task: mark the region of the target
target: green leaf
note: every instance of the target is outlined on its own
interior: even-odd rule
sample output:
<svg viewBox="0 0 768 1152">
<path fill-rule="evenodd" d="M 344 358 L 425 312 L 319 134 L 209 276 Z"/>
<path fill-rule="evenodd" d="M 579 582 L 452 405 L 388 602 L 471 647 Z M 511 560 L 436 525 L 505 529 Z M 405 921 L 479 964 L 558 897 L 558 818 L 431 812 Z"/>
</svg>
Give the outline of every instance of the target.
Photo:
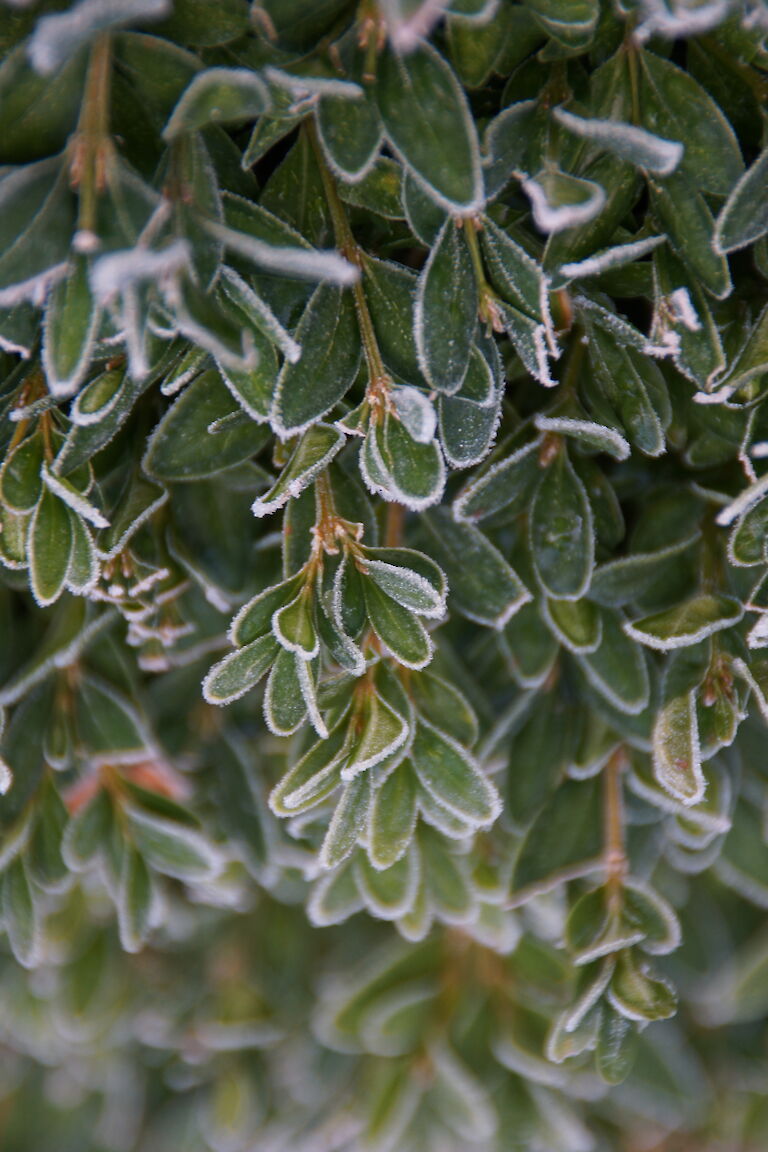
<svg viewBox="0 0 768 1152">
<path fill-rule="evenodd" d="M 576 965 L 590 964 L 598 959 L 621 951 L 641 941 L 644 935 L 638 925 L 625 922 L 619 911 L 611 911 L 609 891 L 605 885 L 584 893 L 570 909 L 565 929 L 565 943 Z"/>
<path fill-rule="evenodd" d="M 20 164 L 54 155 L 63 148 L 76 123 L 81 101 L 86 69 L 84 54 L 75 55 L 55 74 L 43 77 L 32 68 L 25 41 L 17 42 L 11 51 L 4 36 L 4 58 L 0 67 L 0 137 L 2 144 L 0 155 L 3 164 Z"/>
<path fill-rule="evenodd" d="M 233 645 L 241 646 L 249 644 L 270 630 L 272 619 L 277 610 L 295 598 L 304 580 L 304 572 L 300 571 L 286 580 L 265 589 L 242 607 L 233 619 L 230 626 L 229 637 Z"/>
<path fill-rule="evenodd" d="M 195 480 L 218 473 L 248 459 L 261 449 L 268 438 L 268 430 L 249 421 L 213 433 L 209 432 L 210 425 L 232 411 L 234 401 L 215 369 L 203 373 L 188 386 L 162 418 L 149 440 L 142 465 L 150 475 L 160 480 L 179 481 Z"/>
<path fill-rule="evenodd" d="M 372 866 L 365 854 L 358 854 L 354 862 L 355 872 L 358 888 L 366 906 L 373 915 L 388 920 L 396 920 L 408 911 L 413 901 L 419 881 L 419 856 L 414 850 L 403 855 L 386 869 L 380 870 Z"/>
<path fill-rule="evenodd" d="M 269 673 L 264 698 L 264 719 L 270 731 L 279 736 L 293 735 L 303 723 L 307 714 L 307 707 L 302 690 L 299 670 L 303 660 L 296 652 L 283 649 L 279 650 Z"/>
<path fill-rule="evenodd" d="M 558 639 L 565 647 L 576 654 L 594 653 L 601 644 L 602 634 L 602 619 L 598 606 L 588 600 L 560 600 L 546 599 L 543 604 L 543 613 Z"/>
<path fill-rule="evenodd" d="M 607 1005 L 604 1006 L 597 1039 L 596 1056 L 596 1067 L 601 1078 L 609 1085 L 621 1084 L 627 1077 L 632 1069 L 636 1055 L 638 1031 L 627 1017 Z"/>
<path fill-rule="evenodd" d="M 144 759 L 151 753 L 152 741 L 140 714 L 129 699 L 107 682 L 89 674 L 84 676 L 78 690 L 76 717 L 78 736 L 82 750 L 96 763 L 133 763 Z"/>
<path fill-rule="evenodd" d="M 66 885 L 69 877 L 68 868 L 62 854 L 62 839 L 68 819 L 66 809 L 49 775 L 45 780 L 36 798 L 36 810 L 26 858 L 27 866 L 30 877 L 35 883 L 47 891 L 57 891 Z"/>
<path fill-rule="evenodd" d="M 377 341 L 385 365 L 398 379 L 413 385 L 424 386 L 416 346 L 413 320 L 417 279 L 411 270 L 392 262 L 376 259 L 366 255 L 363 266 L 363 280 L 367 302 Z"/>
<path fill-rule="evenodd" d="M 269 796 L 269 805 L 276 816 L 285 817 L 303 812 L 326 800 L 341 784 L 341 769 L 347 757 L 347 723 L 343 720 L 330 731 L 327 739 L 316 742 L 288 772 L 272 790 Z"/>
<path fill-rule="evenodd" d="M 715 247 L 720 251 L 728 253 L 742 248 L 756 241 L 768 231 L 768 147 L 736 183 L 718 217 L 715 234 Z"/>
<path fill-rule="evenodd" d="M 42 491 L 42 468 L 44 457 L 44 445 L 42 432 L 37 428 L 32 434 L 21 440 L 6 456 L 0 474 L 0 496 L 4 505 L 15 512 L 28 512 L 33 510 L 39 501 Z"/>
<path fill-rule="evenodd" d="M 38 964 L 40 944 L 40 928 L 38 915 L 28 874 L 23 859 L 16 857 L 2 875 L 2 907 L 3 919 L 9 942 L 15 958 L 24 968 L 33 968 Z"/>
<path fill-rule="evenodd" d="M 447 509 L 441 509 L 424 517 L 423 522 L 431 552 L 446 574 L 450 590 L 450 604 L 469 619 L 496 629 L 502 629 L 513 615 L 532 598 L 517 575 L 501 554 L 474 525 L 455 523 Z"/>
<path fill-rule="evenodd" d="M 605 204 L 605 193 L 602 187 L 594 182 L 569 175 L 557 169 L 546 167 L 533 176 L 522 181 L 522 188 L 531 203 L 533 219 L 538 230 L 545 233 L 552 234 L 580 226 L 595 218 Z"/>
<path fill-rule="evenodd" d="M 592 779 L 583 782 L 566 781 L 557 788 L 541 809 L 525 836 L 514 866 L 512 885 L 512 900 L 520 904 L 535 894 L 552 889 L 566 880 L 590 874 L 602 866 L 601 790 L 599 780 Z"/>
<path fill-rule="evenodd" d="M 449 848 L 445 840 L 427 829 L 422 829 L 420 836 L 422 867 L 425 879 L 427 895 L 437 917 L 446 923 L 459 925 L 471 923 L 476 915 L 476 904 L 466 863 L 460 856 Z"/>
<path fill-rule="evenodd" d="M 732 286 L 727 262 L 724 255 L 716 251 L 714 244 L 714 221 L 705 200 L 696 187 L 688 182 L 685 175 L 676 173 L 666 179 L 650 181 L 652 207 L 673 248 L 678 252 L 692 273 L 717 300 L 728 296 Z"/>
<path fill-rule="evenodd" d="M 526 6 L 546 33 L 559 42 L 570 47 L 582 49 L 590 43 L 598 20 L 599 12 L 599 5 L 596 0 L 525 0 Z"/>
<path fill-rule="evenodd" d="M 121 946 L 128 954 L 140 951 L 152 927 L 156 914 L 156 896 L 151 874 L 143 857 L 132 845 L 127 845 L 123 855 L 122 866 L 116 904 L 117 908 L 119 933 Z"/>
<path fill-rule="evenodd" d="M 631 1021 L 643 1022 L 670 1018 L 675 1014 L 677 1006 L 676 997 L 670 984 L 665 980 L 651 975 L 646 965 L 636 960 L 632 952 L 628 950 L 619 955 L 606 995 L 615 1010 Z"/>
<path fill-rule="evenodd" d="M 318 134 L 330 167 L 344 181 L 357 183 L 371 170 L 378 156 L 382 138 L 382 130 L 376 105 L 367 90 L 364 95 L 358 98 L 328 94 L 320 96 L 316 113 Z M 364 68 L 362 53 L 357 53 L 351 75 L 352 79 L 360 82 Z"/>
<path fill-rule="evenodd" d="M 548 357 L 558 354 L 548 303 L 548 282 L 539 265 L 499 227 L 485 216 L 480 234 L 481 245 L 490 283 L 501 298 L 496 304 L 502 323 L 527 371 L 545 386 L 555 385 L 548 367 Z"/>
<path fill-rule="evenodd" d="M 626 623 L 623 628 L 629 637 L 652 648 L 663 651 L 691 646 L 715 632 L 734 626 L 743 617 L 743 607 L 736 599 L 722 594 L 701 593 L 684 602 L 666 610 Z"/>
<path fill-rule="evenodd" d="M 255 640 L 244 647 L 230 654 L 212 668 L 203 681 L 203 696 L 209 704 L 224 705 L 237 699 L 254 687 L 270 668 L 280 649 L 278 643 L 270 633 Z"/>
<path fill-rule="evenodd" d="M 67 866 L 74 871 L 80 871 L 88 868 L 105 849 L 113 822 L 113 810 L 108 792 L 104 789 L 99 789 L 93 798 L 72 815 L 65 830 L 62 843 L 62 853 Z"/>
<path fill-rule="evenodd" d="M 384 128 L 390 145 L 430 196 L 448 211 L 473 212 L 482 206 L 483 191 L 478 142 L 466 98 L 449 65 L 428 43 L 424 43 L 402 58 L 389 50 L 379 59 L 375 94 Z M 450 157 L 445 151 L 446 139 L 451 139 Z"/>
<path fill-rule="evenodd" d="M 552 433 L 570 438 L 586 448 L 605 453 L 617 460 L 627 459 L 630 453 L 630 445 L 623 436 L 612 428 L 604 425 L 583 419 L 564 416 L 549 416 L 538 413 L 534 419 L 535 427 L 542 433 Z"/>
<path fill-rule="evenodd" d="M 268 111 L 270 106 L 269 90 L 259 75 L 249 69 L 221 68 L 209 68 L 194 77 L 176 106 L 163 132 L 164 139 L 169 142 L 181 135 L 196 131 L 211 123 L 229 123 L 252 119 Z"/>
<path fill-rule="evenodd" d="M 364 907 L 356 882 L 353 861 L 349 860 L 343 865 L 320 877 L 314 888 L 307 907 L 307 913 L 310 923 L 316 926 L 324 926 L 341 923 Z"/>
<path fill-rule="evenodd" d="M 351 295 L 332 285 L 321 284 L 314 292 L 295 332 L 296 338 L 302 348 L 302 358 L 296 363 L 285 362 L 278 378 L 271 420 L 282 439 L 299 433 L 327 413 L 347 392 L 356 374 L 360 358 L 360 343 Z"/>
<path fill-rule="evenodd" d="M 409 689 L 418 712 L 436 727 L 445 732 L 460 743 L 469 746 L 474 744 L 478 735 L 478 723 L 477 718 L 470 704 L 455 685 L 430 671 L 424 670 L 417 676 L 411 678 Z"/>
<path fill-rule="evenodd" d="M 370 775 L 366 773 L 358 776 L 345 786 L 330 823 L 320 851 L 319 862 L 324 869 L 331 869 L 336 867 L 351 854 L 359 837 L 366 826 L 372 795 Z"/>
<path fill-rule="evenodd" d="M 370 169 L 360 180 L 354 183 L 341 183 L 338 189 L 340 198 L 347 204 L 364 209 L 386 219 L 403 220 L 404 212 L 401 200 L 401 188 L 403 179 L 402 166 L 390 157 L 379 156 Z"/>
<path fill-rule="evenodd" d="M 417 789 L 412 767 L 407 760 L 398 765 L 375 792 L 369 815 L 368 846 L 367 850 L 372 865 L 377 869 L 387 869 L 405 855 L 414 835 L 417 819 Z"/>
<path fill-rule="evenodd" d="M 276 610 L 272 618 L 272 630 L 279 643 L 289 652 L 294 652 L 304 660 L 311 660 L 318 654 L 319 644 L 313 621 L 313 597 L 311 585 L 304 585 L 295 598 Z"/>
<path fill-rule="evenodd" d="M 740 350 L 728 373 L 722 382 L 730 392 L 765 372 L 768 365 L 768 306 L 766 306 L 757 319 L 746 341 Z"/>
<path fill-rule="evenodd" d="M 115 509 L 111 512 L 109 526 L 105 528 L 99 537 L 99 550 L 104 559 L 110 560 L 123 551 L 128 542 L 168 499 L 167 490 L 143 476 L 139 471 L 128 474 L 124 485 L 117 500 Z"/>
<path fill-rule="evenodd" d="M 421 719 L 417 724 L 411 754 L 411 759 L 420 784 L 437 802 L 460 819 L 474 827 L 486 827 L 493 823 L 500 812 L 501 804 L 497 791 L 466 751 L 454 740 L 425 721 Z"/>
<path fill-rule="evenodd" d="M 623 917 L 626 922 L 636 926 L 642 933 L 642 941 L 640 945 L 643 951 L 656 955 L 671 953 L 679 946 L 681 937 L 681 927 L 677 916 L 671 904 L 649 885 L 637 880 L 626 880 L 623 885 Z"/>
<path fill-rule="evenodd" d="M 440 501 L 445 483 L 445 467 L 441 451 L 436 442 L 420 443 L 411 436 L 404 424 L 395 413 L 385 412 L 383 421 L 371 425 L 365 438 L 360 456 L 361 474 L 371 493 L 380 495 L 386 500 L 403 504 L 417 512 Z"/>
<path fill-rule="evenodd" d="M 417 614 L 430 618 L 438 618 L 444 615 L 447 590 L 446 576 L 435 562 L 422 553 L 406 548 L 365 548 L 361 550 L 362 564 L 358 563 L 358 568 L 374 582 L 385 593 L 403 607 Z"/>
<path fill-rule="evenodd" d="M 68 258 L 75 217 L 73 196 L 69 188 L 66 169 L 59 156 L 5 171 L 0 184 L 0 306 L 8 306 L 43 293 L 64 270 L 64 265 Z"/>
<path fill-rule="evenodd" d="M 515 708 L 510 717 L 514 736 L 511 748 L 505 786 L 505 802 L 509 817 L 516 827 L 523 827 L 532 819 L 548 797 L 561 781 L 574 758 L 579 730 L 579 717 L 567 700 L 561 696 L 542 692 L 540 696 L 534 699 L 529 709 Z"/>
<path fill-rule="evenodd" d="M 55 284 L 48 299 L 44 324 L 43 361 L 48 387 L 55 397 L 65 397 L 75 392 L 83 380 L 88 368 L 100 314 L 91 291 L 88 262 L 84 256 L 75 256 L 67 275 Z"/>
<path fill-rule="evenodd" d="M 365 605 L 370 624 L 377 636 L 399 663 L 414 669 L 424 668 L 430 661 L 433 653 L 433 644 L 424 626 L 411 609 L 404 607 L 384 592 L 371 579 L 364 582 Z"/>
<path fill-rule="evenodd" d="M 598 323 L 590 329 L 589 353 L 600 395 L 593 398 L 587 395 L 587 406 L 592 407 L 600 406 L 614 412 L 634 446 L 647 455 L 658 456 L 665 451 L 664 425 L 649 384 L 655 385 L 654 372 L 659 372 L 632 344 L 632 332 L 627 324 L 614 333 L 609 330 L 610 316 L 599 317 L 590 310 L 589 317 L 594 316 Z"/>
<path fill-rule="evenodd" d="M 225 266 L 221 270 L 221 287 L 229 298 L 245 316 L 252 328 L 257 329 L 279 348 L 289 362 L 293 363 L 299 360 L 301 355 L 301 348 L 282 324 L 263 298 L 256 293 L 234 269 Z M 266 385 L 269 375 L 262 367 L 260 374 L 262 385 L 258 399 L 260 413 L 262 404 L 265 416 L 269 414 L 267 399 L 271 402 L 272 392 L 270 387 L 268 398 Z M 265 357 L 269 360 L 267 367 L 271 370 L 273 363 L 272 359 Z"/>
<path fill-rule="evenodd" d="M 86 498 L 77 486 L 66 478 L 59 476 L 44 463 L 41 470 L 44 486 L 73 512 L 76 518 L 87 522 L 97 528 L 105 528 L 109 526 L 109 522 L 96 505 Z"/>
<path fill-rule="evenodd" d="M 29 532 L 28 553 L 30 569 L 30 587 L 36 602 L 42 607 L 50 605 L 61 595 L 66 581 L 73 544 L 71 521 L 67 506 L 46 487 L 32 516 Z"/>
<path fill-rule="evenodd" d="M 557 121 L 576 136 L 592 141 L 608 151 L 640 168 L 655 174 L 665 176 L 671 174 L 678 166 L 685 150 L 679 141 L 665 139 L 644 129 L 614 120 L 586 119 L 558 107 L 553 114 Z"/>
<path fill-rule="evenodd" d="M 690 181 L 692 187 L 708 193 L 727 195 L 744 170 L 737 140 L 730 125 L 717 105 L 693 77 L 669 61 L 646 50 L 640 54 L 640 104 L 643 123 L 647 129 L 685 145 L 678 173 Z"/>
<path fill-rule="evenodd" d="M 470 354 L 477 324 L 478 296 L 474 272 L 468 246 L 462 229 L 457 228 L 451 219 L 447 218 L 419 278 L 414 309 L 414 329 L 420 365 L 428 384 L 439 391 L 452 394 L 460 389 L 468 368 Z"/>
<path fill-rule="evenodd" d="M 600 615 L 601 631 L 601 642 L 595 651 L 579 653 L 579 664 L 587 679 L 594 689 L 619 711 L 633 715 L 640 713 L 647 707 L 650 696 L 650 686 L 646 659 L 642 649 L 627 636 L 622 626 L 623 622 L 618 613 L 603 610 Z"/>
<path fill-rule="evenodd" d="M 701 289 L 696 279 L 690 275 L 675 254 L 665 245 L 654 253 L 654 275 L 657 311 L 652 335 L 662 348 L 669 347 L 676 367 L 706 391 L 711 391 L 725 367 L 725 357 L 718 328 L 705 293 Z"/>
<path fill-rule="evenodd" d="M 490 450 L 497 433 L 501 415 L 501 394 L 491 405 L 480 405 L 457 396 L 439 396 L 438 401 L 438 417 L 441 447 L 447 462 L 454 468 L 466 468 L 480 462 Z"/>
<path fill-rule="evenodd" d="M 444 224 L 446 216 L 446 211 L 430 197 L 421 184 L 406 167 L 403 177 L 401 193 L 402 207 L 409 226 L 417 238 L 428 248 L 432 248 Z"/>
<path fill-rule="evenodd" d="M 220 857 L 208 840 L 200 833 L 189 827 L 151 814 L 133 805 L 122 806 L 136 849 L 154 869 L 164 874 L 189 883 L 210 881 L 221 869 Z"/>
<path fill-rule="evenodd" d="M 125 374 L 122 369 L 113 369 L 99 374 L 81 389 L 70 408 L 70 420 L 79 426 L 97 424 L 108 415 L 119 402 Z"/>
<path fill-rule="evenodd" d="M 696 695 L 694 690 L 669 699 L 656 715 L 653 731 L 653 769 L 656 780 L 667 792 L 685 805 L 699 804 L 705 793 L 705 781 L 701 768 L 701 756 L 696 709 Z"/>
<path fill-rule="evenodd" d="M 550 596 L 559 599 L 579 600 L 589 587 L 594 563 L 594 539 L 592 511 L 583 485 L 576 474 L 565 450 L 561 449 L 543 475 L 535 492 L 530 514 L 529 537 L 534 567 L 541 585 Z"/>
<path fill-rule="evenodd" d="M 494 463 L 462 489 L 453 506 L 454 517 L 461 521 L 480 520 L 508 507 L 512 516 L 527 507 L 534 486 L 542 474 L 539 459 L 540 442 L 536 440 L 526 444 Z"/>
<path fill-rule="evenodd" d="M 348 758 L 342 770 L 342 777 L 345 781 L 353 779 L 391 756 L 404 746 L 409 734 L 408 723 L 374 687 L 365 684 L 362 696 L 356 704 L 350 723 Z"/>
<path fill-rule="evenodd" d="M 268 515 L 282 507 L 290 499 L 296 496 L 313 482 L 317 476 L 330 462 L 344 445 L 345 437 L 338 429 L 323 423 L 312 424 L 301 437 L 282 470 L 278 480 L 269 491 L 255 500 L 252 509 L 255 516 Z"/>
</svg>

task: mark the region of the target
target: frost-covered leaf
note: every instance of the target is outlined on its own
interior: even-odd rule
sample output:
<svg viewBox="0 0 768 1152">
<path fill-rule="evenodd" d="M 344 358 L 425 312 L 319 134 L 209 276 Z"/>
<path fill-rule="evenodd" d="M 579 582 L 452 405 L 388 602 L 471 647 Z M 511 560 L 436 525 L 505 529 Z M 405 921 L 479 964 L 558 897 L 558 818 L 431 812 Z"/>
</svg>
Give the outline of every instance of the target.
<svg viewBox="0 0 768 1152">
<path fill-rule="evenodd" d="M 456 227 L 452 220 L 447 218 L 419 278 L 415 303 L 414 326 L 419 361 L 427 381 L 436 390 L 450 394 L 458 392 L 466 374 L 477 321 L 478 298 L 474 272 L 468 246 L 462 230 Z"/>
<path fill-rule="evenodd" d="M 433 644 L 424 626 L 412 609 L 404 607 L 380 588 L 374 581 L 368 579 L 365 583 L 365 605 L 369 622 L 377 636 L 399 663 L 414 669 L 421 669 L 430 662 L 433 652 Z"/>
<path fill-rule="evenodd" d="M 270 633 L 255 640 L 227 656 L 212 668 L 203 681 L 203 695 L 208 703 L 222 705 L 237 699 L 254 687 L 270 668 L 279 650 L 279 645 Z"/>
<path fill-rule="evenodd" d="M 424 526 L 428 536 L 430 550 L 446 574 L 450 590 L 450 604 L 469 619 L 497 629 L 502 628 L 521 607 L 531 600 L 531 594 L 502 555 L 474 525 L 454 522 L 446 508 L 424 516 Z"/>
<path fill-rule="evenodd" d="M 719 630 L 733 626 L 740 620 L 743 614 L 743 607 L 733 598 L 722 594 L 702 593 L 685 602 L 667 610 L 624 624 L 624 629 L 631 638 L 650 647 L 663 651 L 690 646 Z"/>
<path fill-rule="evenodd" d="M 376 689 L 366 686 L 353 714 L 347 758 L 342 770 L 342 779 L 350 780 L 385 760 L 404 746 L 409 734 L 408 723 Z"/>
<path fill-rule="evenodd" d="M 137 849 L 157 871 L 180 880 L 192 883 L 211 879 L 221 869 L 221 859 L 211 844 L 201 833 L 189 827 L 147 812 L 134 805 L 126 805 L 123 809 Z"/>
<path fill-rule="evenodd" d="M 415 613 L 430 618 L 444 615 L 447 587 L 445 576 L 438 566 L 428 557 L 411 549 L 399 548 L 371 548 L 362 550 L 363 561 L 362 570 L 385 593 L 403 607 Z"/>
<path fill-rule="evenodd" d="M 405 57 L 387 51 L 378 62 L 376 89 L 376 100 L 387 137 L 394 150 L 432 198 L 446 210 L 468 212 L 482 207 L 483 189 L 478 142 L 466 98 L 455 76 L 447 63 L 431 45 L 423 44 Z M 444 145 L 446 138 L 452 141 L 450 156 L 446 153 Z"/>
<path fill-rule="evenodd" d="M 39 916 L 27 870 L 22 858 L 15 858 L 2 875 L 2 912 L 4 925 L 14 957 L 24 968 L 34 968 L 39 961 L 40 943 L 40 931 Z"/>
<path fill-rule="evenodd" d="M 638 962 L 630 950 L 620 954 L 607 992 L 608 998 L 615 1009 L 629 1020 L 646 1021 L 666 1019 L 674 1015 L 677 1005 L 676 997 L 670 983 L 649 973 L 646 965 Z"/>
<path fill-rule="evenodd" d="M 281 472 L 280 477 L 268 492 L 257 498 L 251 508 L 255 516 L 264 516 L 278 510 L 290 499 L 299 495 L 327 465 L 344 445 L 345 437 L 337 429 L 322 423 L 316 423 L 304 432 Z"/>
<path fill-rule="evenodd" d="M 493 823 L 500 811 L 501 803 L 495 788 L 464 749 L 449 736 L 422 720 L 417 725 L 411 752 L 411 760 L 420 783 L 436 802 L 463 821 L 475 827 L 484 827 Z"/>
<path fill-rule="evenodd" d="M 369 774 L 362 774 L 345 785 L 330 823 L 320 851 L 320 864 L 325 870 L 334 868 L 350 855 L 367 822 L 372 793 Z"/>
<path fill-rule="evenodd" d="M 439 502 L 445 485 L 446 473 L 444 461 L 438 444 L 434 441 L 424 444 L 414 439 L 403 422 L 394 413 L 385 413 L 383 419 L 370 427 L 365 437 L 360 456 L 360 465 L 363 478 L 370 491 L 381 496 L 386 500 L 401 503 L 414 510 L 420 510 Z"/>
<path fill-rule="evenodd" d="M 148 473 L 159 480 L 178 481 L 199 479 L 240 463 L 255 454 L 267 440 L 268 434 L 264 428 L 250 421 L 211 433 L 211 425 L 232 411 L 236 404 L 216 370 L 208 370 L 196 378 L 178 398 L 162 418 L 149 440 L 143 464 Z"/>
<path fill-rule="evenodd" d="M 585 488 L 576 474 L 565 450 L 561 449 L 542 477 L 535 491 L 531 508 L 529 530 L 533 562 L 539 581 L 550 596 L 561 599 L 578 600 L 589 587 L 594 561 L 594 532 L 592 512 Z"/>
<path fill-rule="evenodd" d="M 66 505 L 46 487 L 32 516 L 29 532 L 29 558 L 31 589 L 38 604 L 44 607 L 53 603 L 62 594 L 67 576 L 72 547 L 72 531 L 69 513 Z"/>
<path fill-rule="evenodd" d="M 589 780 L 583 782 L 567 781 L 559 786 L 544 805 L 525 836 L 513 873 L 512 897 L 515 902 L 520 902 L 539 892 L 548 890 L 568 879 L 590 874 L 601 866 L 602 839 L 600 815 L 600 796 L 599 781 Z"/>
<path fill-rule="evenodd" d="M 7 508 L 15 512 L 30 512 L 36 507 L 42 492 L 42 471 L 44 456 L 44 445 L 42 432 L 38 429 L 10 449 L 0 471 L 0 497 Z"/>
<path fill-rule="evenodd" d="M 738 181 L 731 192 L 717 219 L 715 238 L 715 247 L 724 252 L 731 252 L 756 241 L 768 231 L 768 150 L 766 148 Z"/>
<path fill-rule="evenodd" d="M 314 293 L 294 334 L 302 349 L 301 359 L 294 363 L 286 360 L 278 378 L 271 418 L 276 429 L 283 438 L 300 433 L 330 410 L 346 393 L 356 375 L 361 353 L 353 303 L 349 294 L 332 285 L 320 285 Z"/>
<path fill-rule="evenodd" d="M 54 396 L 63 397 L 70 395 L 79 387 L 88 369 L 94 339 L 100 316 L 91 291 L 87 259 L 76 255 L 67 275 L 53 286 L 46 307 L 44 334 L 43 359 L 48 386 Z"/>
<path fill-rule="evenodd" d="M 588 119 L 578 116 L 562 108 L 553 111 L 557 121 L 575 135 L 592 141 L 623 159 L 655 174 L 665 176 L 673 172 L 682 159 L 684 148 L 680 141 L 664 139 L 642 128 L 612 120 Z"/>
<path fill-rule="evenodd" d="M 540 231 L 549 234 L 580 226 L 594 218 L 601 210 L 605 202 L 605 193 L 601 186 L 593 182 L 569 175 L 556 169 L 544 169 L 533 176 L 522 181 L 522 188 L 530 200 L 534 222 Z"/>
<path fill-rule="evenodd" d="M 375 869 L 387 869 L 405 854 L 414 834 L 417 818 L 417 786 L 410 763 L 406 760 L 394 769 L 374 795 L 369 815 L 368 854 Z"/>
<path fill-rule="evenodd" d="M 156 915 L 156 897 L 151 873 L 144 858 L 132 845 L 127 845 L 124 851 L 117 900 L 118 925 L 121 945 L 127 953 L 134 953 L 140 951 L 149 933 Z"/>
<path fill-rule="evenodd" d="M 341 721 L 329 734 L 327 738 L 316 742 L 288 772 L 272 790 L 269 796 L 270 807 L 276 815 L 284 817 L 302 812 L 320 803 L 333 793 L 341 785 L 341 769 L 347 756 L 347 721 Z"/>
<path fill-rule="evenodd" d="M 461 522 L 479 520 L 511 505 L 511 514 L 528 506 L 532 491 L 541 474 L 539 459 L 540 441 L 531 441 L 491 465 L 461 491 L 453 506 L 454 517 Z"/>
<path fill-rule="evenodd" d="M 210 68 L 195 76 L 176 106 L 163 132 L 164 137 L 168 142 L 183 134 L 196 131 L 211 123 L 228 123 L 251 119 L 268 111 L 271 102 L 268 87 L 257 73 L 248 69 L 222 68 Z"/>
<path fill-rule="evenodd" d="M 40 19 L 27 46 L 27 51 L 33 66 L 39 74 L 48 75 L 56 71 L 85 44 L 102 33 L 130 24 L 156 21 L 168 15 L 171 9 L 170 0 L 80 0 L 66 11 L 45 16 Z"/>
<path fill-rule="evenodd" d="M 622 618 L 616 613 L 604 609 L 601 615 L 601 642 L 594 651 L 580 653 L 579 663 L 589 683 L 615 708 L 622 712 L 636 714 L 646 709 L 650 696 L 650 685 L 646 658 L 642 649 L 628 637 L 622 627 Z"/>
</svg>

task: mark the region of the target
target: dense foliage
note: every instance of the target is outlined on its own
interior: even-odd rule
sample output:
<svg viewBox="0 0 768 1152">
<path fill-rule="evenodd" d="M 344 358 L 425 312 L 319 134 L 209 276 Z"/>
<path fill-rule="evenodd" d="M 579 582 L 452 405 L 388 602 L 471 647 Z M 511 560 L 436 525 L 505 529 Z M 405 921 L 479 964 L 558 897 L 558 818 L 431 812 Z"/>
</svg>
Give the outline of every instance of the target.
<svg viewBox="0 0 768 1152">
<path fill-rule="evenodd" d="M 0 746 L 0 1141 L 5 1152 L 503 1152 L 643 1152 L 690 1149 L 752 1152 L 767 1147 L 768 867 L 768 404 L 768 9 L 758 0 L 81 0 L 77 3 L 1 0 L 0 37 Z"/>
</svg>

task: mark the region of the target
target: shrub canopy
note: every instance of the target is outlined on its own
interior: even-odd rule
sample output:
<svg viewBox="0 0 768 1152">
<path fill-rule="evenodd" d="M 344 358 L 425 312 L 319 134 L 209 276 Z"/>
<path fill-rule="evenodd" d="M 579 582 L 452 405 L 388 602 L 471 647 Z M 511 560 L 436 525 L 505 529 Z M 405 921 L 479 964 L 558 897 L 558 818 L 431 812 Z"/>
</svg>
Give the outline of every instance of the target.
<svg viewBox="0 0 768 1152">
<path fill-rule="evenodd" d="M 80 0 L 75 4 L 2 0 L 0 8 L 0 645 L 1 1139 L 7 1152 L 65 1152 L 626 1152 L 768 1147 L 764 1013 L 768 1004 L 766 722 L 768 718 L 768 246 L 768 16 L 761 0 L 253 0 Z"/>
</svg>

